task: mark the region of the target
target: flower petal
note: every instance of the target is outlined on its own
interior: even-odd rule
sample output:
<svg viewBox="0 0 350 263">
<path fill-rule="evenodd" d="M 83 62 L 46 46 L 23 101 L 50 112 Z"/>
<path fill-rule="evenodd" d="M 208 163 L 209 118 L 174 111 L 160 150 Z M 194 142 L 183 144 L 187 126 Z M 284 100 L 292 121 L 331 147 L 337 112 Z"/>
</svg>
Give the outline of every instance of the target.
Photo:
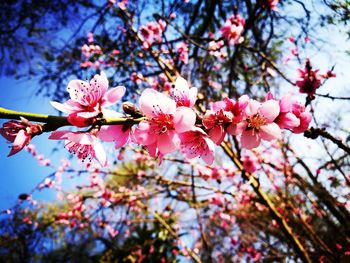
<svg viewBox="0 0 350 263">
<path fill-rule="evenodd" d="M 10 152 L 8 155 L 8 157 L 13 155 L 17 153 L 23 149 L 25 145 L 27 145 L 31 138 L 31 136 L 27 134 L 26 133 L 24 130 L 20 130 L 17 134 L 17 135 L 14 141 Z"/>
<path fill-rule="evenodd" d="M 259 109 L 259 113 L 263 115 L 269 122 L 273 122 L 279 114 L 280 110 L 280 107 L 278 102 L 274 100 L 268 100 L 264 102 Z"/>
<path fill-rule="evenodd" d="M 133 134 L 133 138 L 138 144 L 147 145 L 145 146 L 150 145 L 156 142 L 157 138 L 157 137 L 152 131 L 152 127 L 150 123 L 146 121 L 141 121 L 138 126 L 135 130 Z"/>
<path fill-rule="evenodd" d="M 283 113 L 279 115 L 278 120 L 278 125 L 283 129 L 292 129 L 299 126 L 300 125 L 300 121 L 293 113 L 289 112 L 287 113 Z"/>
<path fill-rule="evenodd" d="M 164 154 L 176 151 L 179 145 L 180 141 L 178 137 L 174 131 L 170 131 L 159 135 L 157 139 L 157 145 L 160 153 Z"/>
<path fill-rule="evenodd" d="M 71 133 L 71 131 L 63 130 L 55 130 L 57 131 L 53 131 L 48 138 L 50 139 L 57 140 L 67 139 L 67 134 L 70 133 Z"/>
<path fill-rule="evenodd" d="M 140 106 L 142 113 L 149 117 L 154 117 L 161 113 L 162 114 L 174 114 L 176 111 L 176 105 L 175 101 L 169 98 L 165 95 L 152 89 L 145 89 L 142 93 L 139 100 Z"/>
<path fill-rule="evenodd" d="M 223 140 L 224 140 L 226 133 L 224 129 L 223 125 L 218 125 L 214 127 L 209 131 L 209 136 L 212 141 L 217 145 L 220 145 Z"/>
<path fill-rule="evenodd" d="M 122 98 L 125 93 L 126 90 L 125 87 L 121 86 L 117 86 L 119 87 L 113 88 L 107 91 L 104 97 L 105 100 L 104 101 L 102 105 L 103 107 L 107 107 L 108 106 L 113 105 Z"/>
<path fill-rule="evenodd" d="M 256 114 L 258 111 L 259 107 L 261 107 L 261 106 L 260 102 L 259 102 L 255 100 L 250 99 L 248 103 L 245 108 L 245 112 L 247 116 L 251 116 Z"/>
<path fill-rule="evenodd" d="M 96 160 L 100 163 L 102 167 L 105 167 L 107 164 L 107 159 L 105 151 L 101 143 L 97 141 L 96 140 L 93 147 L 94 151 L 94 156 Z"/>
<path fill-rule="evenodd" d="M 60 111 L 65 113 L 69 113 L 73 112 L 73 110 L 71 106 L 66 103 L 63 104 L 55 101 L 50 101 L 50 104 L 56 109 Z"/>
<path fill-rule="evenodd" d="M 241 138 L 241 143 L 243 148 L 250 149 L 258 147 L 260 143 L 260 137 L 257 132 L 254 132 L 254 130 L 245 131 L 245 129 L 242 133 Z"/>
<path fill-rule="evenodd" d="M 260 134 L 261 138 L 265 140 L 270 141 L 274 139 L 278 139 L 281 138 L 281 131 L 279 126 L 275 123 L 271 123 L 260 127 Z"/>
<path fill-rule="evenodd" d="M 196 119 L 196 115 L 193 110 L 187 107 L 178 107 L 176 110 L 176 112 L 174 118 L 174 125 L 176 132 L 180 133 L 188 131 L 192 129 L 192 128 L 195 124 Z"/>
<path fill-rule="evenodd" d="M 69 92 L 71 100 L 75 101 L 84 106 L 86 106 L 90 105 L 90 102 L 88 98 L 90 95 L 89 93 L 91 89 L 90 84 L 84 81 L 78 80 L 73 80 L 68 83 L 67 90 Z"/>
</svg>

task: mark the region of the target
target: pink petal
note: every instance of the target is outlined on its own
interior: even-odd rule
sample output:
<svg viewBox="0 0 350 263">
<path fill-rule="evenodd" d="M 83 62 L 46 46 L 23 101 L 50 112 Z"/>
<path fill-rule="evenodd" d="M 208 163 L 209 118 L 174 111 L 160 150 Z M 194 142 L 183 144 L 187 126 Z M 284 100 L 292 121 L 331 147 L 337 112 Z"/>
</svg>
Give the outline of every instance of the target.
<svg viewBox="0 0 350 263">
<path fill-rule="evenodd" d="M 208 151 L 206 154 L 202 155 L 201 154 L 201 158 L 207 163 L 205 164 L 211 165 L 213 163 L 214 159 L 214 154 L 212 152 Z"/>
<path fill-rule="evenodd" d="M 219 101 L 212 103 L 211 107 L 212 111 L 216 112 L 220 110 L 224 110 L 226 106 L 226 103 L 223 101 Z"/>
<path fill-rule="evenodd" d="M 102 126 L 98 134 L 98 136 L 101 140 L 109 142 L 114 141 L 115 141 L 115 147 L 116 149 L 121 147 L 126 144 L 129 138 L 130 129 L 126 128 L 126 131 L 123 125 L 105 125 L 103 126 Z"/>
<path fill-rule="evenodd" d="M 26 134 L 27 133 L 23 130 L 20 130 L 17 134 L 17 135 L 14 141 L 10 152 L 8 155 L 8 157 L 13 155 L 17 153 L 21 150 L 27 145 L 31 138 L 31 136 Z"/>
<path fill-rule="evenodd" d="M 72 141 L 70 142 L 78 143 L 84 145 L 91 145 L 95 143 L 97 139 L 97 138 L 89 133 L 81 132 L 70 132 L 72 133 L 67 133 L 67 140 Z"/>
<path fill-rule="evenodd" d="M 139 144 L 146 145 L 150 145 L 156 142 L 157 138 L 157 137 L 152 131 L 152 127 L 150 123 L 146 121 L 141 121 L 138 126 L 135 130 L 133 134 L 134 136 L 134 140 Z"/>
<path fill-rule="evenodd" d="M 260 135 L 259 137 L 258 133 L 254 132 L 254 130 L 250 130 L 248 131 L 243 131 L 241 138 L 241 143 L 243 148 L 250 149 L 258 147 L 260 143 Z"/>
<path fill-rule="evenodd" d="M 293 131 L 295 133 L 301 133 L 308 129 L 308 127 L 312 119 L 312 115 L 308 112 L 304 112 L 299 115 L 300 122 L 300 126 L 294 128 Z"/>
<path fill-rule="evenodd" d="M 183 97 L 181 96 L 185 95 L 185 97 L 188 97 L 189 93 L 189 88 L 188 84 L 186 80 L 180 76 L 176 79 L 174 90 L 173 91 L 175 96 L 181 95 L 179 96 Z"/>
<path fill-rule="evenodd" d="M 283 97 L 279 100 L 280 112 L 285 113 L 283 112 L 288 112 L 292 110 L 292 107 L 295 102 L 288 96 L 285 96 Z"/>
<path fill-rule="evenodd" d="M 56 109 L 60 111 L 65 113 L 69 113 L 73 112 L 73 110 L 71 106 L 66 103 L 63 104 L 58 102 L 52 101 L 50 101 L 50 104 Z"/>
<path fill-rule="evenodd" d="M 299 126 L 300 125 L 300 121 L 293 113 L 289 112 L 287 113 L 282 113 L 278 118 L 278 125 L 281 127 L 279 128 L 291 129 Z"/>
<path fill-rule="evenodd" d="M 48 138 L 50 139 L 57 140 L 67 139 L 67 134 L 70 133 L 71 133 L 71 131 L 63 130 L 59 130 L 57 131 L 53 131 Z"/>
<path fill-rule="evenodd" d="M 242 122 L 241 122 L 237 124 L 230 124 L 227 129 L 227 132 L 233 135 L 238 135 L 242 134 L 245 129 L 246 129 L 247 125 L 248 124 L 244 121 Z"/>
<path fill-rule="evenodd" d="M 67 119 L 69 123 L 77 127 L 86 127 L 92 124 L 93 119 L 92 118 L 88 118 L 79 116 L 81 114 L 84 116 L 84 113 L 80 113 L 79 112 L 77 113 L 71 113 L 68 117 Z M 86 115 L 88 115 L 87 113 Z"/>
<path fill-rule="evenodd" d="M 152 89 L 145 89 L 142 93 L 139 100 L 140 106 L 142 113 L 149 117 L 154 117 L 161 113 L 164 114 L 169 114 L 173 115 L 176 111 L 176 105 L 175 101 L 167 97 L 167 96 Z"/>
<path fill-rule="evenodd" d="M 209 131 L 209 136 L 212 141 L 217 145 L 220 145 L 223 140 L 224 140 L 226 133 L 223 126 L 222 125 L 218 125 L 214 127 Z"/>
<path fill-rule="evenodd" d="M 176 110 L 176 112 L 174 118 L 174 125 L 176 132 L 180 133 L 185 132 L 191 130 L 194 125 L 196 121 L 196 115 L 193 110 L 187 107 L 178 107 Z"/>
<path fill-rule="evenodd" d="M 87 111 L 83 112 L 79 112 L 75 115 L 85 119 L 89 119 L 97 116 L 100 112 L 98 111 L 94 111 L 90 112 Z"/>
<path fill-rule="evenodd" d="M 103 168 L 104 167 L 107 165 L 107 159 L 105 151 L 101 143 L 97 141 L 95 141 L 95 143 L 93 147 L 94 151 L 95 158 L 96 158 Z"/>
<path fill-rule="evenodd" d="M 157 139 L 158 144 L 157 145 L 159 149 L 159 152 L 163 154 L 169 153 L 174 151 L 177 150 L 178 147 L 180 142 L 178 137 L 175 133 L 174 131 L 170 131 L 166 133 L 164 133 L 159 135 Z"/>
<path fill-rule="evenodd" d="M 273 100 L 268 100 L 263 103 L 259 109 L 259 113 L 263 115 L 269 122 L 273 122 L 279 114 L 280 110 L 279 104 L 277 101 Z"/>
<path fill-rule="evenodd" d="M 281 138 L 281 131 L 279 126 L 275 123 L 271 123 L 260 127 L 260 134 L 261 138 L 265 140 L 270 141 L 274 139 L 278 139 Z"/>
<path fill-rule="evenodd" d="M 86 98 L 91 95 L 89 93 L 91 89 L 90 84 L 84 81 L 78 80 L 73 80 L 68 83 L 67 90 L 69 93 L 72 100 L 75 101 L 84 106 L 88 106 L 90 105 L 90 101 Z"/>
<path fill-rule="evenodd" d="M 105 98 L 105 102 L 103 102 L 102 106 L 105 107 L 112 105 L 113 105 L 122 98 L 125 93 L 126 90 L 125 87 L 121 86 L 118 86 L 118 87 L 108 90 L 104 97 Z"/>
<path fill-rule="evenodd" d="M 148 153 L 151 155 L 149 156 L 156 157 L 159 155 L 158 146 L 157 148 L 157 144 L 155 141 L 155 143 L 148 145 L 147 146 Z"/>
<path fill-rule="evenodd" d="M 203 138 L 206 142 L 208 146 L 208 151 L 207 151 L 203 154 L 201 154 L 201 158 L 209 165 L 211 165 L 213 163 L 214 159 L 214 155 L 215 145 L 213 141 L 212 141 L 208 138 Z"/>
<path fill-rule="evenodd" d="M 245 106 L 245 111 L 246 115 L 250 116 L 255 115 L 258 111 L 259 107 L 261 107 L 261 105 L 258 101 L 250 99 L 246 107 Z"/>
<path fill-rule="evenodd" d="M 103 97 L 106 92 L 108 88 L 109 84 L 108 80 L 104 72 L 105 71 L 101 71 L 100 75 L 96 74 L 90 81 L 90 85 L 92 89 L 96 92 L 97 97 L 97 101 L 98 100 Z"/>
</svg>

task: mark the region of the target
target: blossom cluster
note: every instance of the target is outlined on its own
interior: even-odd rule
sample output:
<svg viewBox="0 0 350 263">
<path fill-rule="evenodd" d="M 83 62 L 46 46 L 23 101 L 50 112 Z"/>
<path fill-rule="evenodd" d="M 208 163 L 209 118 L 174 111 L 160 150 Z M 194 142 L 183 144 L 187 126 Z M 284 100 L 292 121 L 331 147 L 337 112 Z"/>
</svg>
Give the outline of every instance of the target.
<svg viewBox="0 0 350 263">
<path fill-rule="evenodd" d="M 242 34 L 244 30 L 245 21 L 238 13 L 237 15 L 233 15 L 228 19 L 226 21 L 220 30 L 221 34 L 226 38 L 229 44 L 229 45 L 233 45 L 242 43 L 244 39 L 243 35 Z"/>
<path fill-rule="evenodd" d="M 331 78 L 336 77 L 335 73 L 334 73 L 330 70 L 326 73 L 321 75 L 318 71 L 320 70 L 313 70 L 312 66 L 311 65 L 310 60 L 306 60 L 304 69 L 298 69 L 298 72 L 299 78 L 296 82 L 296 86 L 300 89 L 299 90 L 300 93 L 304 93 L 311 97 L 313 97 L 316 92 L 317 89 L 321 86 L 322 82 L 323 81 L 329 78 Z"/>
<path fill-rule="evenodd" d="M 121 100 L 125 92 L 125 87 L 119 86 L 108 90 L 109 83 L 105 73 L 101 72 L 93 77 L 90 82 L 75 80 L 70 81 L 67 87 L 70 99 L 63 103 L 52 101 L 52 106 L 68 115 L 67 119 L 70 124 L 79 128 L 91 127 L 85 131 L 56 130 L 52 132 L 49 139 L 58 140 L 65 140 L 65 147 L 80 159 L 96 159 L 103 166 L 107 165 L 106 154 L 100 140 L 108 142 L 114 142 L 116 149 L 120 148 L 130 141 L 146 148 L 151 156 L 162 158 L 166 154 L 180 150 L 188 160 L 199 156 L 209 165 L 214 162 L 215 145 L 221 145 L 227 133 L 236 136 L 240 141 L 243 148 L 250 149 L 258 147 L 262 140 L 269 141 L 281 138 L 281 129 L 287 129 L 295 133 L 301 133 L 307 129 L 311 120 L 311 114 L 305 111 L 305 107 L 288 96 L 283 97 L 278 101 L 269 92 L 264 102 L 259 102 L 244 95 L 236 101 L 229 98 L 211 103 L 211 109 L 206 111 L 204 115 L 196 114 L 194 108 L 196 104 L 198 90 L 194 87 L 190 88 L 186 80 L 179 76 L 170 92 L 170 96 L 149 87 L 143 91 L 139 99 L 139 109 L 134 105 L 129 103 L 123 107 L 125 114 L 119 113 L 109 108 Z M 4 124 L 0 131 L 5 138 L 14 143 L 10 155 L 19 151 L 27 144 L 32 136 L 32 131 L 40 130 L 35 125 L 28 122 L 18 122 L 12 121 Z M 114 125 L 103 125 L 99 120 L 123 117 L 132 118 L 131 113 L 137 111 L 143 118 L 134 129 L 130 123 Z"/>
<path fill-rule="evenodd" d="M 147 49 L 151 46 L 153 42 L 160 41 L 161 41 L 162 34 L 166 27 L 166 22 L 160 19 L 156 22 L 150 22 L 140 27 L 140 33 L 144 41 L 143 42 L 143 46 L 146 50 Z"/>
</svg>

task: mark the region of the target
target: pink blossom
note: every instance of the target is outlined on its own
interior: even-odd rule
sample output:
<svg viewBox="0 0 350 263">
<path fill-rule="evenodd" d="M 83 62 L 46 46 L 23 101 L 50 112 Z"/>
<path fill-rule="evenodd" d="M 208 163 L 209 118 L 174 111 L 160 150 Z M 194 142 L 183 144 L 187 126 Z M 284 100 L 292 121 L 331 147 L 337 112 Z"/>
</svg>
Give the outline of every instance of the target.
<svg viewBox="0 0 350 263">
<path fill-rule="evenodd" d="M 213 140 L 215 144 L 219 145 L 223 141 L 226 134 L 226 129 L 232 122 L 233 117 L 232 113 L 224 110 L 225 104 L 223 104 L 219 106 L 220 102 L 216 102 L 212 108 L 212 110 L 207 110 L 205 115 L 202 120 L 202 122 L 205 127 L 208 131 L 209 137 Z"/>
<path fill-rule="evenodd" d="M 288 129 L 295 133 L 302 133 L 307 129 L 312 118 L 311 113 L 305 111 L 305 107 L 301 104 L 293 99 L 289 96 L 284 96 L 279 100 L 280 112 L 278 116 L 274 121 L 278 124 L 281 129 Z M 272 94 L 268 92 L 267 100 L 274 99 Z"/>
<path fill-rule="evenodd" d="M 65 140 L 65 147 L 67 147 L 70 153 L 76 154 L 78 158 L 84 161 L 87 157 L 89 160 L 96 159 L 102 166 L 106 166 L 107 163 L 106 154 L 101 143 L 98 140 L 96 136 L 90 133 L 86 132 L 73 132 L 65 130 L 61 130 L 59 131 L 55 131 L 50 134 L 49 139 L 58 140 Z"/>
<path fill-rule="evenodd" d="M 128 3 L 128 0 L 122 0 L 118 3 L 118 7 L 122 10 L 126 10 L 126 7 Z"/>
<path fill-rule="evenodd" d="M 311 113 L 307 112 L 305 112 L 305 107 L 301 104 L 297 102 L 295 104 L 294 102 L 292 109 L 292 113 L 299 119 L 300 123 L 300 125 L 293 128 L 292 131 L 294 133 L 302 133 L 306 130 L 307 130 L 312 119 L 312 117 Z"/>
<path fill-rule="evenodd" d="M 231 132 L 236 135 L 241 135 L 241 139 L 242 147 L 249 149 L 259 146 L 261 139 L 269 141 L 280 138 L 281 136 L 281 131 L 278 125 L 273 122 L 279 114 L 280 110 L 279 103 L 274 100 L 268 100 L 261 104 L 257 101 L 250 99 L 248 104 L 244 111 L 244 115 L 243 121 L 237 124 Z"/>
<path fill-rule="evenodd" d="M 271 10 L 276 11 L 277 11 L 277 6 L 279 2 L 279 0 L 262 0 L 264 1 L 264 5 L 268 6 Z"/>
<path fill-rule="evenodd" d="M 89 83 L 81 80 L 73 80 L 69 82 L 67 89 L 71 99 L 62 104 L 54 101 L 51 102 L 52 106 L 61 111 L 69 114 L 68 117 L 68 121 L 72 124 L 78 127 L 84 127 L 92 124 L 94 118 L 102 112 L 104 108 L 115 104 L 125 94 L 125 87 L 120 86 L 111 89 L 107 91 L 108 87 L 108 80 L 104 72 L 102 70 L 101 75 L 95 75 L 93 79 Z"/>
<path fill-rule="evenodd" d="M 308 94 L 309 96 L 313 96 L 318 88 L 320 87 L 322 78 L 321 77 L 318 73 L 318 70 L 312 70 L 312 67 L 309 60 L 307 60 L 305 64 L 305 68 L 303 69 L 298 69 L 299 76 L 299 80 L 297 82 L 296 80 L 296 85 L 299 89 L 299 92 Z"/>
<path fill-rule="evenodd" d="M 144 115 L 150 119 L 147 121 L 142 121 L 134 131 L 134 138 L 137 143 L 147 146 L 148 149 L 151 155 L 166 154 L 174 151 L 178 148 L 179 142 L 178 133 L 182 133 L 191 130 L 195 123 L 196 117 L 195 113 L 190 108 L 184 107 L 180 107 L 176 108 L 176 102 L 165 95 L 152 89 L 145 89 L 142 93 L 139 101 L 141 110 Z"/>
<path fill-rule="evenodd" d="M 203 130 L 197 127 L 193 127 L 191 131 L 189 131 L 179 134 L 179 136 L 181 143 L 181 150 L 185 157 L 189 159 L 195 158 L 195 157 L 199 156 L 209 165 L 213 164 L 214 158 L 215 144 Z"/>
<path fill-rule="evenodd" d="M 176 79 L 174 90 L 173 88 L 171 92 L 172 96 L 172 97 L 176 102 L 177 107 L 178 106 L 193 107 L 196 101 L 197 97 L 198 90 L 195 87 L 189 88 L 188 84 L 186 80 L 180 76 Z"/>
<path fill-rule="evenodd" d="M 279 126 L 282 129 L 292 129 L 299 126 L 300 125 L 300 121 L 295 115 L 292 111 L 293 109 L 293 104 L 298 103 L 289 97 L 291 96 L 287 96 L 283 97 L 279 100 L 280 112 L 279 116 L 277 117 L 275 121 Z"/>
<path fill-rule="evenodd" d="M 244 29 L 245 21 L 239 14 L 237 15 L 233 15 L 228 19 L 220 30 L 221 34 L 228 40 L 229 44 L 229 45 L 233 45 L 242 43 L 244 39 L 241 35 L 242 35 Z"/>
<path fill-rule="evenodd" d="M 261 166 L 258 161 L 259 161 L 257 157 L 254 155 L 249 154 L 245 154 L 243 158 L 242 159 L 244 169 L 249 173 L 253 173 L 257 170 L 261 168 Z"/>
<path fill-rule="evenodd" d="M 89 32 L 87 36 L 88 38 L 88 43 L 90 44 L 94 42 L 94 36 L 92 32 Z"/>
<path fill-rule="evenodd" d="M 129 135 L 131 130 L 131 126 L 127 124 L 123 124 L 125 125 L 104 125 L 102 126 L 97 134 L 97 137 L 104 141 L 109 142 L 113 141 L 114 143 L 115 141 L 115 147 L 116 149 L 120 148 L 126 144 L 129 140 Z M 112 110 L 104 110 L 104 116 L 110 118 L 116 117 L 120 117 L 123 115 Z"/>
<path fill-rule="evenodd" d="M 132 82 L 136 83 L 137 85 L 141 84 L 141 83 L 144 78 L 142 74 L 140 73 L 133 72 L 130 77 Z"/>
<path fill-rule="evenodd" d="M 189 51 L 188 47 L 186 43 L 183 42 L 178 45 L 177 50 L 179 53 L 179 60 L 183 62 L 184 64 L 188 64 L 188 51 Z"/>
<path fill-rule="evenodd" d="M 226 57 L 227 54 L 221 50 L 224 45 L 224 41 L 222 40 L 218 41 L 210 41 L 208 44 L 208 48 L 209 54 L 216 57 L 221 59 L 225 57 Z"/>
<path fill-rule="evenodd" d="M 13 142 L 12 147 L 10 152 L 7 156 L 12 156 L 20 151 L 27 145 L 28 145 L 32 137 L 42 133 L 42 126 L 39 124 L 34 124 L 23 118 L 21 118 L 21 122 L 15 121 L 11 121 L 5 122 L 0 130 L 0 135 L 1 135 L 10 142 Z"/>
<path fill-rule="evenodd" d="M 208 110 L 203 118 L 202 122 L 205 128 L 209 130 L 208 134 L 213 141 L 218 145 L 222 142 L 226 134 L 226 131 L 230 131 L 234 126 L 242 120 L 243 116 L 243 110 L 248 104 L 249 99 L 247 95 L 240 97 L 238 101 L 236 102 L 228 98 L 223 101 L 219 101 L 212 104 L 212 110 Z"/>
<path fill-rule="evenodd" d="M 161 39 L 162 34 L 166 27 L 166 22 L 162 20 L 158 20 L 157 22 L 150 22 L 145 25 L 142 25 L 139 30 L 142 38 L 143 38 L 144 42 L 143 43 L 144 48 L 147 49 L 151 46 L 154 41 L 160 41 Z"/>
</svg>

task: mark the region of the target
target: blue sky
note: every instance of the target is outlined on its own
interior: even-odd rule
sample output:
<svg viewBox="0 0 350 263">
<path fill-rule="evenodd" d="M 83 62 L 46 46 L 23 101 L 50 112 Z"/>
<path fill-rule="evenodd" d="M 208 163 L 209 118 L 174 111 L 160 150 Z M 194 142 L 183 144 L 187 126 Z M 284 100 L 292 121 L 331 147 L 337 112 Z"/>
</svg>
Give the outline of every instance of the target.
<svg viewBox="0 0 350 263">
<path fill-rule="evenodd" d="M 52 169 L 38 165 L 38 161 L 30 155 L 27 151 L 23 151 L 11 157 L 7 157 L 11 145 L 7 143 L 5 139 L 1 137 L 0 142 L 0 174 L 2 183 L 0 183 L 0 210 L 6 209 L 15 204 L 19 194 L 28 192 L 33 188 L 46 176 L 53 171 Z M 35 112 L 40 113 L 57 114 L 49 103 L 49 99 L 45 99 L 34 94 L 32 85 L 38 85 L 35 81 L 21 80 L 17 80 L 10 78 L 2 77 L 0 80 L 1 93 L 0 91 L 0 106 L 14 110 Z M 39 153 L 43 154 L 46 156 L 51 156 L 52 149 L 57 143 L 47 139 L 48 133 L 32 139 Z M 47 191 L 39 195 L 45 198 L 51 197 Z M 1 126 L 6 120 L 0 120 Z M 55 153 L 56 156 L 60 153 Z"/>
</svg>

